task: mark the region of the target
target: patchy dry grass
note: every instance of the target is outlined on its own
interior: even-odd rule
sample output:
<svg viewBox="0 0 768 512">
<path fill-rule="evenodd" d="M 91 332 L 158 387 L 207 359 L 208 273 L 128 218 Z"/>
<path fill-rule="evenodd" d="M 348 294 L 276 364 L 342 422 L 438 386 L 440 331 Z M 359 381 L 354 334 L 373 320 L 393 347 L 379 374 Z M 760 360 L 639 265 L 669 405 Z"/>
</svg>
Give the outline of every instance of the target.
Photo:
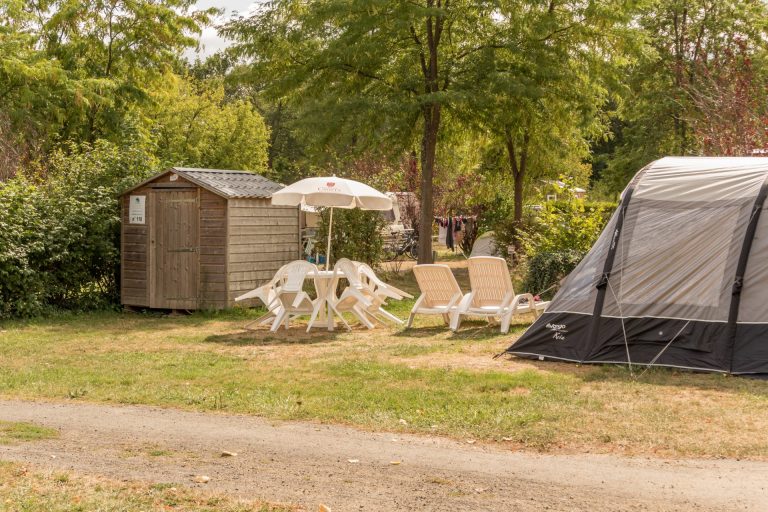
<svg viewBox="0 0 768 512">
<path fill-rule="evenodd" d="M 58 437 L 59 433 L 54 429 L 40 426 L 29 423 L 19 422 L 9 422 L 0 420 L 0 445 L 11 444 L 15 444 L 19 442 L 24 442 L 49 439 Z"/>
<path fill-rule="evenodd" d="M 546 451 L 587 452 L 618 452 L 633 455 L 768 458 L 768 382 L 706 374 L 693 374 L 661 369 L 648 372 L 637 381 L 622 367 L 573 365 L 491 357 L 506 348 L 526 327 L 525 322 L 514 325 L 510 335 L 499 335 L 497 327 L 481 322 L 467 322 L 458 333 L 450 333 L 438 318 L 420 318 L 413 330 L 376 329 L 329 333 L 318 329 L 307 335 L 298 325 L 288 332 L 244 331 L 241 326 L 258 313 L 236 311 L 224 313 L 201 313 L 186 317 L 108 313 L 72 316 L 6 324 L 0 337 L 0 395 L 11 398 L 52 399 L 159 405 L 197 410 L 217 410 L 254 414 L 277 419 L 342 423 L 369 429 L 433 433 Z M 392 305 L 397 315 L 406 316 L 409 303 Z M 413 290 L 413 284 L 406 279 L 396 284 Z M 466 278 L 458 268 L 460 283 Z"/>
<path fill-rule="evenodd" d="M 45 511 L 49 512 L 84 511 L 123 512 L 139 510 L 147 511 L 214 512 L 287 512 L 297 510 L 296 507 L 263 503 L 239 502 L 219 494 L 207 493 L 188 489 L 174 483 L 148 485 L 148 484 L 119 482 L 102 478 L 81 477 L 61 472 L 41 472 L 31 471 L 19 465 L 0 462 L 0 509 L 11 511 Z"/>
</svg>

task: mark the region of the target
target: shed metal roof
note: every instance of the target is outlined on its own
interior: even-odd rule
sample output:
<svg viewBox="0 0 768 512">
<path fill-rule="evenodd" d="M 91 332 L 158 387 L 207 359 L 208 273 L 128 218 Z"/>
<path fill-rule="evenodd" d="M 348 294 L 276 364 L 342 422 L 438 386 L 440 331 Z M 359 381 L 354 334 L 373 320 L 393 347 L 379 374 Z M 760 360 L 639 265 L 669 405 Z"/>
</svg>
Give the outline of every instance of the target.
<svg viewBox="0 0 768 512">
<path fill-rule="evenodd" d="M 283 189 L 284 185 L 274 182 L 260 175 L 246 171 L 210 169 L 174 167 L 139 184 L 124 192 L 124 194 L 153 181 L 169 172 L 173 172 L 194 183 L 218 195 L 228 198 L 270 198 L 274 192 Z"/>
</svg>

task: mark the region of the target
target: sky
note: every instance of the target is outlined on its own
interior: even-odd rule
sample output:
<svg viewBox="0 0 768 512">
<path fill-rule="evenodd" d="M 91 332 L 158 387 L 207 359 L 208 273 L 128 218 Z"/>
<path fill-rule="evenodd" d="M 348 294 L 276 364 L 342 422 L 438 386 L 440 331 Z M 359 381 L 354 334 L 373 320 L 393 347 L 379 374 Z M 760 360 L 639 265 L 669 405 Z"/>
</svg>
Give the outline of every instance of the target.
<svg viewBox="0 0 768 512">
<path fill-rule="evenodd" d="M 225 14 L 216 22 L 219 23 L 231 17 L 234 13 L 238 12 L 242 14 L 248 12 L 251 7 L 260 2 L 257 0 L 198 0 L 196 4 L 197 8 L 202 9 L 213 7 L 221 8 L 225 10 Z M 198 55 L 202 59 L 227 46 L 226 41 L 217 34 L 215 27 L 207 27 L 202 33 L 200 38 L 201 48 L 199 55 L 192 51 L 188 52 L 188 58 L 193 61 Z"/>
</svg>

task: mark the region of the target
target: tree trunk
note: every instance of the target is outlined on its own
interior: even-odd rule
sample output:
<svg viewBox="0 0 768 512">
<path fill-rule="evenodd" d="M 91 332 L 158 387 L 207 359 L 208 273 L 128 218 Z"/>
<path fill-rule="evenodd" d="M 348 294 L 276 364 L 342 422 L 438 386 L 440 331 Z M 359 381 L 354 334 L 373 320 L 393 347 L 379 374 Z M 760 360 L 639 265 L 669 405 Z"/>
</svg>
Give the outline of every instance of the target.
<svg viewBox="0 0 768 512">
<path fill-rule="evenodd" d="M 505 131 L 505 143 L 507 151 L 510 168 L 514 183 L 514 232 L 513 243 L 516 251 L 520 250 L 520 238 L 519 234 L 523 224 L 524 183 L 527 167 L 528 148 L 530 137 L 528 129 L 524 132 L 522 146 L 520 149 L 519 162 L 516 148 L 514 138 L 510 130 Z"/>
<path fill-rule="evenodd" d="M 419 264 L 432 263 L 432 236 L 433 214 L 433 181 L 438 131 L 440 123 L 441 107 L 438 103 L 426 106 L 423 110 L 424 122 L 421 157 L 421 182 L 420 186 L 421 198 L 420 212 L 418 262 Z"/>
<path fill-rule="evenodd" d="M 432 99 L 422 108 L 424 123 L 422 141 L 421 168 L 421 197 L 419 231 L 418 264 L 432 263 L 433 190 L 433 181 L 436 151 L 441 115 L 441 105 Z M 435 16 L 430 15 L 426 19 L 426 53 L 423 44 L 412 26 L 411 33 L 419 48 L 419 56 L 424 82 L 424 94 L 433 95 L 440 91 L 438 66 L 439 66 L 438 52 L 445 20 L 444 15 L 440 14 Z M 444 6 L 441 0 L 427 0 L 427 7 L 440 9 Z M 448 88 L 448 80 L 446 76 L 444 88 Z"/>
</svg>

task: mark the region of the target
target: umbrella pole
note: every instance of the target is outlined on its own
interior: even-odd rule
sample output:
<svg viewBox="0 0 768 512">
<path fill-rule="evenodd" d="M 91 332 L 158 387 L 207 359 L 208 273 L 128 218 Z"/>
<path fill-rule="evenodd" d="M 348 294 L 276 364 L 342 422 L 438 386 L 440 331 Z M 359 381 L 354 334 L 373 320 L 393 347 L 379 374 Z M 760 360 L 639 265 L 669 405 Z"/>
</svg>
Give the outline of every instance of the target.
<svg viewBox="0 0 768 512">
<path fill-rule="evenodd" d="M 330 210 L 329 222 L 328 231 L 327 249 L 326 256 L 326 270 L 329 270 L 330 261 L 331 253 L 331 236 L 333 221 L 333 207 L 331 207 Z"/>
</svg>

